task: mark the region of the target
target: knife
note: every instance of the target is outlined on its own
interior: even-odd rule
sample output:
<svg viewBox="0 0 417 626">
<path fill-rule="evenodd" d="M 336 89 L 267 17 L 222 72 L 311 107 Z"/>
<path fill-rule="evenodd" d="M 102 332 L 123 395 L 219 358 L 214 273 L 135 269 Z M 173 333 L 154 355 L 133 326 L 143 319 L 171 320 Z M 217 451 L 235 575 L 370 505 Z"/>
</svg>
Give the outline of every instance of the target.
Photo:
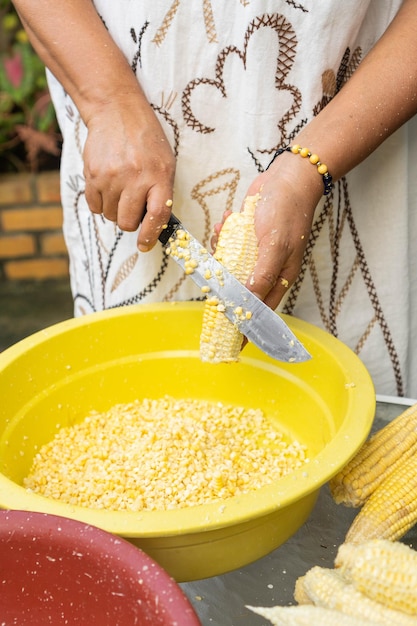
<svg viewBox="0 0 417 626">
<path fill-rule="evenodd" d="M 210 296 L 216 296 L 224 306 L 224 312 L 227 317 L 239 330 L 244 336 L 269 356 L 277 360 L 292 363 L 308 361 L 311 356 L 280 316 L 276 313 L 243 285 L 219 262 L 205 249 L 172 213 L 169 222 L 159 235 L 159 239 L 169 255 L 173 258 L 198 286 L 204 290 L 209 289 Z"/>
</svg>

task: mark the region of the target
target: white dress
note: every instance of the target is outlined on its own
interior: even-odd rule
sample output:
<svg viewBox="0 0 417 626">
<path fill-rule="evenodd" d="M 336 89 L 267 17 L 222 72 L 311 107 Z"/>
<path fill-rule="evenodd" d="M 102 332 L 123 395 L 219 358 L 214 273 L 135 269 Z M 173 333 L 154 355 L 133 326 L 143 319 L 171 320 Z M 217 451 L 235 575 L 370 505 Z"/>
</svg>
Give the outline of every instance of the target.
<svg viewBox="0 0 417 626">
<path fill-rule="evenodd" d="M 293 136 L 336 94 L 395 15 L 401 0 L 350 0 L 344 3 L 337 0 L 162 0 L 150 2 L 137 0 L 95 0 L 97 11 L 132 66 L 178 157 L 173 211 L 208 248 L 213 226 L 227 209 L 238 210 L 251 180 L 265 168 L 276 148 L 291 143 Z M 411 168 L 417 154 L 415 119 L 386 141 L 367 161 L 336 184 L 332 194 L 320 202 L 300 276 L 280 309 L 327 329 L 351 347 L 366 364 L 379 394 L 417 396 L 417 275 L 415 245 L 417 232 L 416 177 Z M 123 232 L 100 216 L 92 215 L 85 204 L 82 153 L 86 132 L 75 106 L 52 76 L 48 77 L 64 139 L 61 179 L 65 237 L 68 245 L 75 315 L 142 302 L 194 299 L 202 297 L 200 291 L 163 252 L 158 244 L 151 253 L 140 254 L 136 247 L 136 233 Z"/>
</svg>

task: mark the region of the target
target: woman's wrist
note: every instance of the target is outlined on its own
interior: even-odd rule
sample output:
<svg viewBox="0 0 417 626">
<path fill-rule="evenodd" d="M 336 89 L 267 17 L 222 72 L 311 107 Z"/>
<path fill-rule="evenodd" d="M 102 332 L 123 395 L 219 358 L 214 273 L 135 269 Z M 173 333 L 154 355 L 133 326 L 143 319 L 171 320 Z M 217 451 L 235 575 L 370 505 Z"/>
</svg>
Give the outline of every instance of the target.
<svg viewBox="0 0 417 626">
<path fill-rule="evenodd" d="M 283 153 L 288 152 L 306 159 L 317 168 L 317 173 L 322 177 L 323 183 L 323 195 L 328 196 L 332 189 L 332 177 L 326 164 L 321 161 L 319 156 L 315 153 L 310 151 L 309 148 L 304 147 L 295 143 L 279 149 L 275 153 L 271 161 L 267 167 L 267 169 L 272 165 L 276 158 L 280 157 Z"/>
<path fill-rule="evenodd" d="M 298 155 L 284 149 L 283 152 L 274 157 L 268 166 L 267 170 L 277 181 L 281 181 L 280 186 L 284 180 L 293 189 L 293 193 L 304 198 L 308 197 L 310 202 L 316 205 L 320 200 L 323 195 L 324 191 L 322 176 L 317 172 L 317 168 L 312 165 L 308 159 L 302 158 Z"/>
</svg>

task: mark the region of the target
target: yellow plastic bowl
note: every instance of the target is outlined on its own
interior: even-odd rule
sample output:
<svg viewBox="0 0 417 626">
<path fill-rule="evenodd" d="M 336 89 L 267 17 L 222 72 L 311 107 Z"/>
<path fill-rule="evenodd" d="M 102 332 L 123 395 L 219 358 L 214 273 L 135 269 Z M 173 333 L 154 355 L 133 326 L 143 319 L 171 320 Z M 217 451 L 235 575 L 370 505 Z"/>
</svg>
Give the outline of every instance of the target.
<svg viewBox="0 0 417 626">
<path fill-rule="evenodd" d="M 272 360 L 251 344 L 246 346 L 239 364 L 212 365 L 200 362 L 198 351 L 202 317 L 202 303 L 169 303 L 135 306 L 101 312 L 63 322 L 33 335 L 0 353 L 0 508 L 44 512 L 71 518 L 93 525 L 128 539 L 141 548 L 159 563 L 179 582 L 214 576 L 243 566 L 265 555 L 283 543 L 306 521 L 314 506 L 319 490 L 354 454 L 366 439 L 372 424 L 375 408 L 374 388 L 368 372 L 355 354 L 337 339 L 309 324 L 290 317 L 283 317 L 312 355 L 312 360 L 301 364 L 287 364 Z M 279 428 L 306 444 L 311 462 L 292 474 L 254 492 L 218 503 L 177 510 L 133 513 L 104 511 L 72 506 L 28 492 L 21 486 L 38 448 L 53 438 L 59 428 L 80 421 L 92 410 L 106 410 L 118 403 L 129 402 L 137 398 L 159 398 L 166 394 L 179 398 L 198 398 L 261 408 Z"/>
</svg>

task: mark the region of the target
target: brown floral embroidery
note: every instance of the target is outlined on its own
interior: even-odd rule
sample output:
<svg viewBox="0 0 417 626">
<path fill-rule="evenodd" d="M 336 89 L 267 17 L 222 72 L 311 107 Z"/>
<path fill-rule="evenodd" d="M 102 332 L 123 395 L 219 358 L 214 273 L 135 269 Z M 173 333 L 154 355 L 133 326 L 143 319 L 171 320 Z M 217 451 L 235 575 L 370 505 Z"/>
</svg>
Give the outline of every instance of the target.
<svg viewBox="0 0 417 626">
<path fill-rule="evenodd" d="M 277 59 L 275 77 L 275 86 L 277 90 L 289 92 L 292 96 L 293 102 L 284 115 L 277 123 L 281 136 L 285 136 L 285 130 L 287 125 L 296 115 L 300 109 L 301 99 L 300 91 L 294 86 L 285 82 L 294 62 L 297 40 L 290 24 L 281 14 L 265 14 L 253 20 L 249 25 L 244 36 L 243 46 L 241 50 L 234 46 L 228 46 L 219 53 L 215 68 L 215 78 L 197 78 L 192 80 L 185 89 L 182 96 L 182 107 L 184 119 L 188 126 L 200 133 L 212 133 L 215 129 L 202 123 L 194 113 L 191 101 L 192 93 L 202 85 L 208 85 L 219 91 L 223 98 L 227 98 L 223 75 L 225 63 L 229 55 L 236 55 L 241 59 L 243 66 L 246 66 L 248 45 L 251 36 L 261 28 L 270 28 L 276 32 L 279 44 L 279 53 Z M 272 153 L 276 146 L 271 146 L 268 152 Z"/>
</svg>

